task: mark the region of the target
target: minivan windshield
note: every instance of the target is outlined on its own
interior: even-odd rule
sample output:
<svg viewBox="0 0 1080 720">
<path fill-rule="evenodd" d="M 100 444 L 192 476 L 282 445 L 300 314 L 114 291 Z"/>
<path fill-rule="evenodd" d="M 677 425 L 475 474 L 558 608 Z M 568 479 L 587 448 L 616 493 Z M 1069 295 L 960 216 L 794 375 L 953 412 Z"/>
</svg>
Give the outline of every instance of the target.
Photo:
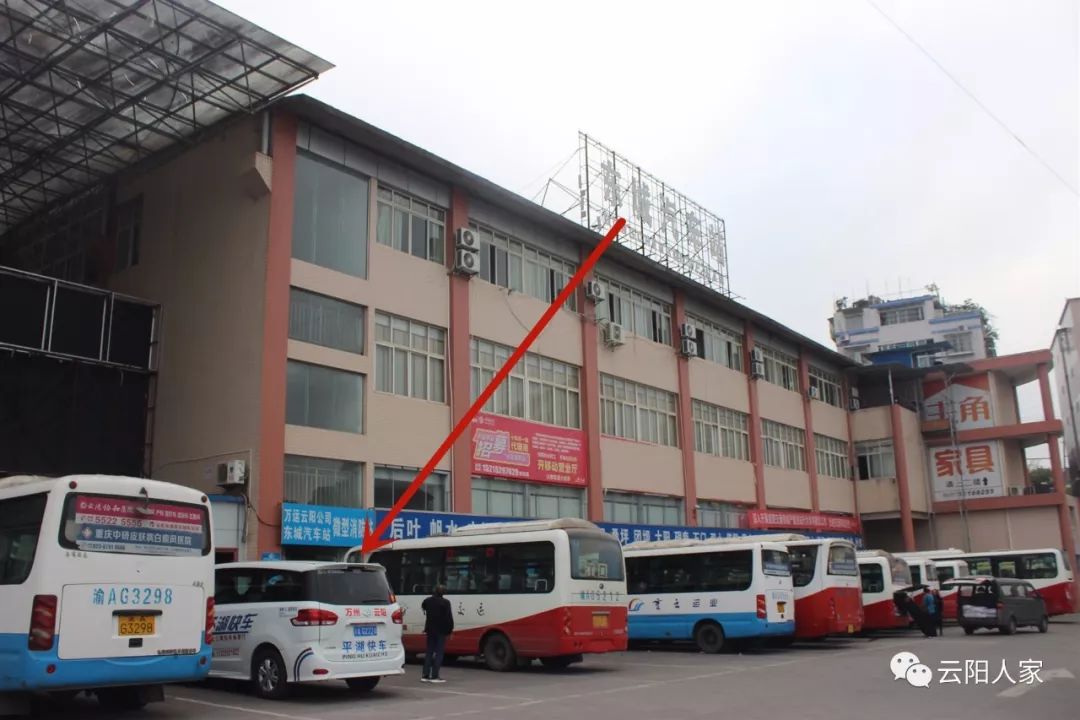
<svg viewBox="0 0 1080 720">
<path fill-rule="evenodd" d="M 308 600 L 333 605 L 385 605 L 391 602 L 391 591 L 383 569 L 366 567 L 333 567 L 307 572 Z"/>
</svg>

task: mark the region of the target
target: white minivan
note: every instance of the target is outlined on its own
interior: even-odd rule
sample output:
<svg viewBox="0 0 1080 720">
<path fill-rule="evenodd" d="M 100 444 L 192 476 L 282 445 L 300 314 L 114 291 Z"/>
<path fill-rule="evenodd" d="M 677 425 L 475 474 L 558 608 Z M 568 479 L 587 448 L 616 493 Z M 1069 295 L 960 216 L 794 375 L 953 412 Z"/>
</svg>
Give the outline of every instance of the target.
<svg viewBox="0 0 1080 720">
<path fill-rule="evenodd" d="M 344 680 L 353 691 L 366 692 L 374 688 L 382 676 L 402 674 L 405 656 L 402 640 L 403 613 L 387 582 L 384 568 L 376 564 L 292 561 L 226 563 L 216 567 L 215 603 L 217 611 L 210 676 L 251 681 L 256 695 L 276 700 L 287 696 L 290 683 Z"/>
</svg>

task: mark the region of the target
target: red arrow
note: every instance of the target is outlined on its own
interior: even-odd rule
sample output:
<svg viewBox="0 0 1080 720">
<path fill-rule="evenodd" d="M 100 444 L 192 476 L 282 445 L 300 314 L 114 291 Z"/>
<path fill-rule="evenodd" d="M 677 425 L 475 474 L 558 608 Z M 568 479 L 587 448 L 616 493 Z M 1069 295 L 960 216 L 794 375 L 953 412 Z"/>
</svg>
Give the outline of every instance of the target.
<svg viewBox="0 0 1080 720">
<path fill-rule="evenodd" d="M 554 316 L 580 284 L 626 223 L 625 219 L 618 218 L 603 239 L 594 249 L 549 307 L 470 407 L 392 507 L 372 532 L 366 519 L 361 555 L 365 556 L 390 543 L 392 539 L 382 537 L 399 514 L 503 381 Z"/>
</svg>

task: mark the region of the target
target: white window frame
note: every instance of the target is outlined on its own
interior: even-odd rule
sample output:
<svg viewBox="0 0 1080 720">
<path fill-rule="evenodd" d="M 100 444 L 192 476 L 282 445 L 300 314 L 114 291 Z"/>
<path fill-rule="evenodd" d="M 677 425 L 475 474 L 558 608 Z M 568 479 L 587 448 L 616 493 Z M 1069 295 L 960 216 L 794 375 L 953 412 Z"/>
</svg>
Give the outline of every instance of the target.
<svg viewBox="0 0 1080 720">
<path fill-rule="evenodd" d="M 799 392 L 800 388 L 798 364 L 798 357 L 763 344 L 758 345 L 763 354 L 765 367 L 764 380 L 794 392 Z"/>
<path fill-rule="evenodd" d="M 973 333 L 970 331 L 958 331 L 945 334 L 943 340 L 951 344 L 951 348 L 948 352 L 955 355 L 970 354 L 974 352 Z M 958 343 L 955 339 L 960 339 Z"/>
<path fill-rule="evenodd" d="M 622 326 L 625 330 L 636 335 L 661 344 L 671 345 L 671 324 L 672 308 L 670 304 L 622 284 L 598 275 L 597 277 L 607 292 L 607 299 L 597 305 L 597 320 L 606 320 Z"/>
<path fill-rule="evenodd" d="M 925 318 L 922 304 L 895 308 L 883 309 L 879 310 L 880 322 L 882 326 L 908 323 L 921 321 Z"/>
<path fill-rule="evenodd" d="M 602 373 L 600 377 L 601 427 L 602 434 L 643 442 L 678 448 L 678 399 L 675 393 Z"/>
<path fill-rule="evenodd" d="M 485 412 L 528 420 L 534 422 L 576 429 L 581 429 L 580 397 L 581 370 L 577 366 L 534 353 L 527 353 L 511 370 L 509 375 L 490 398 L 483 408 Z M 471 400 L 475 400 L 513 353 L 513 348 L 472 336 L 470 340 L 470 372 Z"/>
<path fill-rule="evenodd" d="M 817 388 L 819 400 L 835 407 L 843 407 L 842 396 L 842 384 L 839 376 L 810 364 L 808 371 L 810 388 Z"/>
<path fill-rule="evenodd" d="M 855 444 L 856 466 L 856 478 L 861 480 L 892 479 L 896 478 L 895 460 L 895 450 L 891 439 L 880 439 L 859 442 Z M 862 458 L 867 458 L 866 464 L 868 477 L 862 477 L 861 469 L 863 465 Z"/>
<path fill-rule="evenodd" d="M 687 314 L 687 321 L 697 329 L 697 349 L 698 357 L 717 363 L 736 371 L 742 372 L 744 365 L 743 361 L 744 343 L 743 334 L 699 317 Z"/>
<path fill-rule="evenodd" d="M 628 522 L 632 524 L 661 525 L 685 525 L 684 503 L 683 498 L 665 495 L 620 491 L 606 491 L 604 498 L 604 518 L 606 522 Z M 629 521 L 612 518 L 615 505 L 632 508 L 633 518 Z M 662 522 L 649 517 L 651 511 L 659 512 L 662 516 Z"/>
<path fill-rule="evenodd" d="M 584 520 L 587 516 L 587 495 L 584 488 L 515 480 L 497 477 L 481 476 L 472 476 L 471 481 L 471 493 L 473 493 L 473 513 L 501 516 L 505 514 L 491 511 L 491 493 L 507 494 L 512 496 L 512 511 L 509 517 L 522 518 L 555 519 L 562 517 L 578 517 Z M 540 513 L 541 503 L 546 500 L 554 500 L 556 505 L 554 513 Z M 475 500 L 476 493 L 488 493 L 482 503 Z M 571 512 L 574 503 L 578 504 L 581 512 Z"/>
<path fill-rule="evenodd" d="M 392 503 L 388 508 L 398 501 L 399 495 L 396 491 L 397 484 L 411 482 L 419 472 L 419 468 L 414 468 L 386 465 L 376 465 L 374 469 L 372 506 L 376 506 L 378 492 L 377 487 L 380 481 L 391 482 Z M 426 511 L 435 512 L 450 512 L 449 495 L 449 474 L 445 471 L 435 470 L 425 480 L 420 490 L 412 498 L 418 497 L 422 491 L 428 491 L 428 496 L 439 495 L 442 508 L 414 508 Z"/>
<path fill-rule="evenodd" d="M 848 479 L 850 474 L 850 468 L 847 442 L 833 437 L 814 433 L 817 474 L 825 476 L 844 479 Z"/>
<path fill-rule="evenodd" d="M 805 433 L 804 429 L 762 418 L 762 425 L 763 461 L 765 465 L 791 470 L 806 471 Z"/>
<path fill-rule="evenodd" d="M 750 461 L 750 416 L 743 412 L 693 399 L 692 404 L 692 411 L 695 433 L 695 451 L 745 461 Z"/>
<path fill-rule="evenodd" d="M 447 333 L 445 329 L 379 310 L 375 311 L 375 358 L 376 392 L 440 403 L 446 403 L 447 365 Z M 422 363 L 424 368 L 424 379 L 422 389 L 417 381 L 417 363 Z M 395 335 L 403 331 L 408 337 L 403 341 Z M 419 340 L 422 335 L 424 342 L 420 345 Z"/>
<path fill-rule="evenodd" d="M 349 487 L 348 491 L 355 494 L 350 500 L 343 502 L 339 500 L 332 504 L 337 506 L 360 508 L 365 508 L 363 490 L 364 462 L 350 461 L 293 454 L 286 454 L 284 459 L 283 480 L 283 501 L 304 504 L 328 504 L 324 502 L 314 502 L 310 496 L 300 497 L 307 492 L 324 484 L 328 478 L 335 480 L 337 484 L 350 480 L 355 481 L 355 487 Z M 355 466 L 355 473 L 335 469 L 333 465 L 344 466 Z M 305 486 L 302 494 L 299 485 Z"/>
<path fill-rule="evenodd" d="M 440 264 L 445 263 L 446 241 L 446 210 L 409 194 L 385 185 L 380 182 L 378 186 L 376 209 L 376 243 L 397 250 L 406 254 Z M 427 222 L 427 236 L 424 241 L 425 251 L 423 257 L 412 252 L 413 217 L 421 218 Z M 400 224 L 403 220 L 406 224 L 404 238 L 400 231 Z M 439 231 L 437 237 L 432 234 L 433 225 Z M 383 224 L 384 212 L 387 224 Z"/>
<path fill-rule="evenodd" d="M 480 271 L 477 278 L 516 292 L 520 292 L 550 304 L 566 286 L 577 270 L 577 264 L 535 247 L 519 239 L 477 222 L 470 222 L 470 227 L 476 234 L 480 247 Z M 570 294 L 564 307 L 572 312 L 577 310 L 577 292 Z M 505 276 L 500 273 L 502 256 L 506 258 Z"/>
<path fill-rule="evenodd" d="M 712 500 L 698 500 L 697 517 L 698 525 L 702 527 L 742 528 L 746 526 L 748 507 L 744 505 Z"/>
</svg>

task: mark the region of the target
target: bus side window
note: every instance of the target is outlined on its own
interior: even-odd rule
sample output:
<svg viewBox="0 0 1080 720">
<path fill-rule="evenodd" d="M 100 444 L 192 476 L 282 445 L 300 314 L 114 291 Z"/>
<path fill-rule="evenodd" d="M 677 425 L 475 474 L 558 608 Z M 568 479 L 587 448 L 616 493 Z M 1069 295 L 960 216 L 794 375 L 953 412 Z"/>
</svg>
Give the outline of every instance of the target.
<svg viewBox="0 0 1080 720">
<path fill-rule="evenodd" d="M 29 576 L 32 569 L 47 500 L 47 494 L 39 493 L 34 495 L 12 498 L 0 502 L 0 574 L 0 585 L 13 585 L 23 583 Z"/>
<path fill-rule="evenodd" d="M 1020 577 L 1027 579 L 1051 579 L 1056 577 L 1058 573 L 1055 556 L 1051 553 L 1037 553 L 1039 554 L 1024 555 L 1019 558 L 1021 562 L 1020 567 L 1021 573 Z"/>
<path fill-rule="evenodd" d="M 996 577 L 1007 578 L 1017 578 L 1017 563 L 1015 559 L 1010 559 L 1006 560 L 1002 559 L 997 561 L 997 572 L 993 573 Z"/>
</svg>

